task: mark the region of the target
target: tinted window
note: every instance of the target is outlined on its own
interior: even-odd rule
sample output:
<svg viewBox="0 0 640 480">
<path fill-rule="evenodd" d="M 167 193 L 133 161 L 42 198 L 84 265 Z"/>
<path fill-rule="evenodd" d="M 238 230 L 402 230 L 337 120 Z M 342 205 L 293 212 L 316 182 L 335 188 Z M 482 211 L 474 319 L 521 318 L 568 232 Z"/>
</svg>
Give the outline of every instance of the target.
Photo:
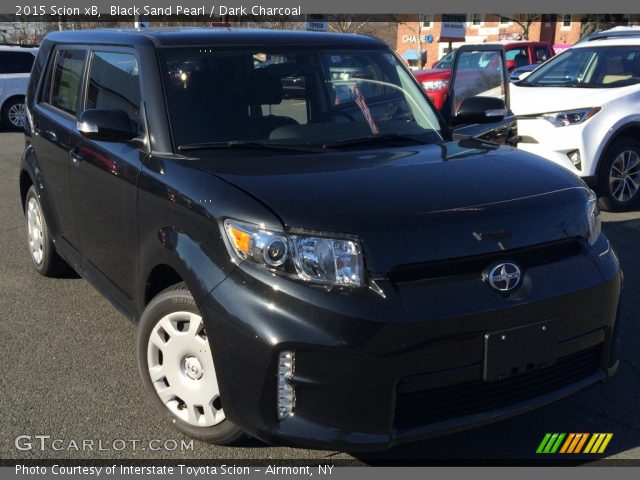
<svg viewBox="0 0 640 480">
<path fill-rule="evenodd" d="M 614 47 L 594 47 L 572 48 L 555 57 L 535 71 L 519 85 L 551 86 L 589 88 L 606 88 L 621 87 L 640 83 L 640 46 L 616 46 Z"/>
<path fill-rule="evenodd" d="M 31 53 L 25 52 L 0 51 L 0 74 L 30 73 L 35 57 Z"/>
<path fill-rule="evenodd" d="M 500 51 L 471 51 L 467 50 L 460 53 L 458 68 L 454 81 L 456 86 L 455 90 L 454 107 L 454 112 L 458 109 L 463 100 L 470 97 L 477 96 L 484 96 L 495 97 L 505 100 L 505 92 L 507 87 L 505 86 L 503 64 Z"/>
<path fill-rule="evenodd" d="M 132 120 L 137 121 L 140 104 L 140 93 L 138 65 L 134 55 L 125 53 L 101 52 L 95 52 L 90 66 L 89 83 L 87 91 L 86 104 L 86 109 L 115 109 L 124 110 Z"/>
<path fill-rule="evenodd" d="M 427 142 L 440 141 L 438 119 L 412 77 L 390 52 L 383 49 L 360 50 L 289 47 L 264 51 L 248 47 L 243 49 L 168 49 L 163 52 L 167 95 L 172 131 L 176 145 L 205 142 L 231 142 L 246 141 L 314 145 L 323 145 L 350 139 L 380 134 L 414 135 Z"/>
<path fill-rule="evenodd" d="M 51 82 L 50 104 L 68 113 L 75 115 L 85 57 L 87 52 L 83 50 L 59 50 L 53 68 L 53 72 Z"/>
</svg>

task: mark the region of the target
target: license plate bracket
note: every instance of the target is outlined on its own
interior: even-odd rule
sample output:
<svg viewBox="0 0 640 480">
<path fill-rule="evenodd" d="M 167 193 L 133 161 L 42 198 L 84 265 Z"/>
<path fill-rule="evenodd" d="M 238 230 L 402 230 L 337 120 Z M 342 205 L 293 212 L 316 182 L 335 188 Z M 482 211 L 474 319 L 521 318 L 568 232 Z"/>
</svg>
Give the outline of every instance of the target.
<svg viewBox="0 0 640 480">
<path fill-rule="evenodd" d="M 483 379 L 488 382 L 492 382 L 501 380 L 524 373 L 528 373 L 554 364 L 557 360 L 557 354 L 558 322 L 554 319 L 533 324 L 489 333 L 485 334 Z"/>
</svg>

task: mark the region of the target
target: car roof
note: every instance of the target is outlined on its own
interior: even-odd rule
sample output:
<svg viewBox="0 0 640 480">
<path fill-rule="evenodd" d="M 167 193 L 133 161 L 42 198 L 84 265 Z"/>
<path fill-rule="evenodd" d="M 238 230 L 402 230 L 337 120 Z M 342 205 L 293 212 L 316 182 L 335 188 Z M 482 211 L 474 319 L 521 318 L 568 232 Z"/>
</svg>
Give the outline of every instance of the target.
<svg viewBox="0 0 640 480">
<path fill-rule="evenodd" d="M 629 36 L 608 38 L 604 38 L 596 39 L 585 41 L 581 41 L 576 44 L 570 48 L 600 47 L 617 46 L 635 46 L 640 45 L 640 31 L 637 35 L 633 36 Z"/>
<path fill-rule="evenodd" d="M 299 31 L 227 28 L 177 28 L 100 29 L 53 32 L 47 35 L 46 39 L 60 43 L 110 44 L 133 45 L 153 43 L 156 47 L 218 45 L 319 46 L 333 46 L 384 47 L 384 43 L 376 38 L 362 35 Z"/>
<path fill-rule="evenodd" d="M 640 26 L 619 26 L 603 31 L 593 33 L 580 40 L 578 43 L 589 42 L 596 40 L 610 39 L 621 38 L 627 38 L 640 37 Z"/>
</svg>

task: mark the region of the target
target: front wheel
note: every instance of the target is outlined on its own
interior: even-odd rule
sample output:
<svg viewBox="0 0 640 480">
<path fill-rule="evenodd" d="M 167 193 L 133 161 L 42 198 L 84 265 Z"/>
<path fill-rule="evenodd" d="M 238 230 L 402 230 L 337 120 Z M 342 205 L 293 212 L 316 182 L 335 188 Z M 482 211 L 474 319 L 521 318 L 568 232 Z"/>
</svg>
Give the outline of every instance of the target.
<svg viewBox="0 0 640 480">
<path fill-rule="evenodd" d="M 142 314 L 138 328 L 137 351 L 138 366 L 147 393 L 160 413 L 180 431 L 199 440 L 224 445 L 236 442 L 242 435 L 242 431 L 227 419 L 224 412 L 213 359 L 203 321 L 191 294 L 184 284 L 179 284 L 163 291 L 151 301 Z"/>
<path fill-rule="evenodd" d="M 608 151 L 601 165 L 599 183 L 600 205 L 604 211 L 625 211 L 633 209 L 640 204 L 640 142 L 632 139 L 622 139 L 615 142 Z"/>
</svg>

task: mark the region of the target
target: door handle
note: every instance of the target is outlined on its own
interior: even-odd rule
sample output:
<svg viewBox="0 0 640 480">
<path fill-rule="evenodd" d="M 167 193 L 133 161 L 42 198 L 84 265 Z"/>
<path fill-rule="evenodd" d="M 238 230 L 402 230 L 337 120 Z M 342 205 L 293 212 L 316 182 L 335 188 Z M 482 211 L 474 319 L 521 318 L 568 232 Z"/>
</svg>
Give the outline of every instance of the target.
<svg viewBox="0 0 640 480">
<path fill-rule="evenodd" d="M 74 165 L 77 166 L 83 159 L 82 155 L 75 149 L 71 149 L 69 153 Z"/>
<path fill-rule="evenodd" d="M 37 125 L 34 129 L 36 134 L 38 134 L 47 139 L 53 142 L 56 142 L 58 138 L 56 133 L 52 131 L 41 130 Z"/>
</svg>

